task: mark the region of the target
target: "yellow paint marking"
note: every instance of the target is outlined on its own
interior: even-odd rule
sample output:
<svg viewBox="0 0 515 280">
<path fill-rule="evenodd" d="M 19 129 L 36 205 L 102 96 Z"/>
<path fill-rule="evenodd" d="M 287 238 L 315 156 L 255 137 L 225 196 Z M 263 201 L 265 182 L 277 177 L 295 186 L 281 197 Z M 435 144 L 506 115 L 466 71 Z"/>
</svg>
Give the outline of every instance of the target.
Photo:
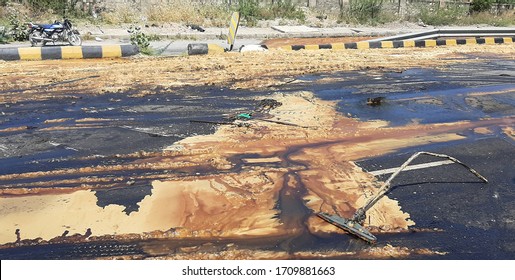
<svg viewBox="0 0 515 280">
<path fill-rule="evenodd" d="M 218 45 L 214 44 L 208 44 L 208 54 L 222 53 L 225 52 L 225 49 L 222 47 Z"/>
<path fill-rule="evenodd" d="M 393 41 L 382 41 L 381 44 L 381 48 L 391 48 L 395 47 L 393 45 Z"/>
<path fill-rule="evenodd" d="M 446 45 L 451 46 L 456 46 L 457 44 L 457 43 L 456 39 L 447 39 L 446 41 Z"/>
<path fill-rule="evenodd" d="M 466 44 L 477 44 L 477 43 L 476 39 L 466 39 Z"/>
<path fill-rule="evenodd" d="M 403 45 L 405 48 L 410 47 L 415 47 L 415 41 L 411 40 L 405 40 L 407 41 L 403 41 Z"/>
<path fill-rule="evenodd" d="M 504 37 L 506 38 L 502 38 L 504 39 L 504 43 L 513 43 L 513 39 L 509 37 Z"/>
<path fill-rule="evenodd" d="M 121 45 L 109 45 L 107 46 L 102 46 L 102 57 L 106 58 L 107 57 L 121 57 L 122 55 Z"/>
<path fill-rule="evenodd" d="M 485 38 L 485 44 L 495 44 L 495 42 L 494 38 Z"/>
<path fill-rule="evenodd" d="M 425 40 L 425 47 L 435 47 L 436 45 L 436 40 Z"/>
<path fill-rule="evenodd" d="M 78 59 L 83 58 L 82 47 L 78 46 L 67 46 L 65 47 L 61 47 L 62 59 Z"/>
<path fill-rule="evenodd" d="M 40 60 L 42 59 L 41 48 L 35 48 L 29 47 L 31 48 L 18 48 L 19 55 L 21 60 Z"/>
<path fill-rule="evenodd" d="M 369 43 L 370 42 L 358 42 L 356 43 L 357 45 L 357 49 L 368 49 L 370 48 Z"/>
<path fill-rule="evenodd" d="M 342 43 L 334 43 L 336 44 L 331 44 L 333 50 L 341 50 L 345 49 L 345 45 Z"/>
<path fill-rule="evenodd" d="M 320 49 L 319 46 L 320 45 L 305 45 L 305 49 L 308 50 L 318 50 Z"/>
</svg>

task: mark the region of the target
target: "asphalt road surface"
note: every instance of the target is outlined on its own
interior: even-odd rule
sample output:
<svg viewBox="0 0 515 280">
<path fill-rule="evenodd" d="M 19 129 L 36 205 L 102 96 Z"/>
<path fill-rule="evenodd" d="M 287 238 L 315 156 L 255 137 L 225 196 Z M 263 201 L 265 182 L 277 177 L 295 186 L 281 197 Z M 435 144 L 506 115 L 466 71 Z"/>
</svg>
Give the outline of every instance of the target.
<svg viewBox="0 0 515 280">
<path fill-rule="evenodd" d="M 75 94 L 67 99 L 40 102 L 29 100 L 15 104 L 3 104 L 0 111 L 0 129 L 27 126 L 25 130 L 4 133 L 0 139 L 0 175 L 102 164 L 115 164 L 128 159 L 115 157 L 117 153 L 131 153 L 141 151 L 158 151 L 177 140 L 194 135 L 212 133 L 216 126 L 209 124 L 191 123 L 190 120 L 223 121 L 228 116 L 251 110 L 256 106 L 256 97 L 266 95 L 269 89 L 249 92 L 213 87 L 190 87 L 174 93 L 155 94 L 149 97 L 130 97 L 121 93 L 110 93 L 98 96 Z M 437 229 L 429 232 L 378 234 L 378 244 L 430 249 L 448 253 L 428 258 L 473 259 L 513 259 L 515 255 L 515 156 L 515 142 L 496 127 L 490 127 L 491 133 L 482 136 L 464 130 L 464 140 L 411 148 L 380 157 L 363 160 L 356 163 L 368 172 L 381 171 L 399 166 L 413 153 L 421 150 L 451 155 L 468 164 L 489 180 L 489 184 L 483 184 L 465 169 L 455 163 L 407 171 L 396 178 L 389 196 L 398 200 L 403 210 L 409 213 L 417 228 Z M 313 91 L 320 98 L 338 101 L 338 111 L 364 120 L 375 119 L 390 121 L 392 125 L 403 125 L 415 119 L 422 123 L 435 123 L 486 118 L 511 117 L 515 112 L 515 62 L 492 59 L 483 63 L 451 66 L 444 70 L 410 69 L 401 73 L 385 70 L 373 71 L 368 70 L 299 77 L 298 82 L 275 88 L 286 93 L 300 89 Z M 139 241 L 130 243 L 108 242 L 30 246 L 0 250 L 0 259 L 77 259 L 142 254 L 142 248 L 159 242 Z M 136 182 L 125 188 L 104 189 L 96 193 L 99 206 L 118 204 L 127 206 L 126 212 L 137 211 L 137 203 L 150 192 L 150 182 Z M 298 239 L 297 249 L 302 250 L 322 250 L 326 249 L 359 250 L 370 245 L 347 235 L 334 235 L 327 238 L 308 236 Z M 102 119 L 101 125 L 91 120 L 90 127 L 69 133 L 65 130 L 37 129 L 52 126 L 42 121 L 50 119 L 67 119 L 60 126 L 89 118 Z M 252 248 L 280 248 L 279 241 L 268 240 L 240 245 Z M 384 97 L 384 106 L 373 107 L 365 105 L 367 97 Z M 463 97 L 472 93 L 501 91 L 505 93 L 475 97 L 467 102 Z M 412 163 L 416 165 L 441 160 L 428 157 L 422 157 Z M 234 241 L 212 241 L 216 250 Z M 333 83 L 317 83 L 318 79 L 332 77 Z M 406 102 L 421 97 L 427 102 Z M 383 174 L 379 178 L 384 181 L 390 174 Z M 174 245 L 167 243 L 158 246 L 170 246 L 172 253 Z M 125 172 L 127 178 L 138 175 Z"/>
</svg>

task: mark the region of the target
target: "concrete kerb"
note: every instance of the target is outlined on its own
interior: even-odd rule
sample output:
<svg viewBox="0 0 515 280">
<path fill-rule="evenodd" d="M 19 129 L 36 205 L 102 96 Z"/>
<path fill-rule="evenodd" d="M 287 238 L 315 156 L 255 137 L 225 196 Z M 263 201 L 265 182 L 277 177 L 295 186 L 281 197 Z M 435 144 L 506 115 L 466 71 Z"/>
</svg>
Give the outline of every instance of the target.
<svg viewBox="0 0 515 280">
<path fill-rule="evenodd" d="M 210 54 L 221 53 L 226 52 L 224 48 L 216 44 L 199 43 L 196 43 L 192 44 L 188 44 L 188 55 L 197 55 Z"/>
<path fill-rule="evenodd" d="M 279 49 L 294 51 L 303 50 L 312 50 L 331 49 L 335 50 L 356 49 L 369 49 L 392 48 L 428 47 L 445 46 L 470 45 L 477 44 L 509 44 L 515 42 L 515 36 L 513 37 L 495 37 L 481 38 L 459 39 L 414 40 L 382 41 L 366 41 L 351 43 L 316 44 L 310 45 L 291 45 L 279 47 Z M 206 54 L 221 53 L 225 51 L 223 47 L 213 44 L 197 43 L 188 45 L 188 55 L 201 55 Z M 261 46 L 268 48 L 265 44 Z"/>
<path fill-rule="evenodd" d="M 66 46 L 32 47 L 4 48 L 0 48 L 0 60 L 36 60 L 59 59 L 74 59 L 97 58 L 110 58 L 125 57 L 135 55 L 139 53 L 138 47 L 133 45 L 104 45 L 100 46 Z"/>
<path fill-rule="evenodd" d="M 492 37 L 488 38 L 457 39 L 418 40 L 410 40 L 388 41 L 365 41 L 353 43 L 337 43 L 331 44 L 309 45 L 293 45 L 280 47 L 280 49 L 297 51 L 295 50 L 308 50 L 331 49 L 337 49 L 341 50 L 346 49 L 368 49 L 391 48 L 425 47 L 446 46 L 481 44 L 507 44 L 515 42 L 515 37 Z"/>
</svg>

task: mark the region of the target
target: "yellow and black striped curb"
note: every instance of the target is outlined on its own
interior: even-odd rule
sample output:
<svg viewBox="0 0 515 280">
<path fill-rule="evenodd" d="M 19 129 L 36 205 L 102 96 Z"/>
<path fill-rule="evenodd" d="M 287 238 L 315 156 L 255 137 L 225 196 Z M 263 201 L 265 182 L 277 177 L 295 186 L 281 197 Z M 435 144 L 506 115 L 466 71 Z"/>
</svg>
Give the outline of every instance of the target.
<svg viewBox="0 0 515 280">
<path fill-rule="evenodd" d="M 309 45 L 293 45 L 280 47 L 280 49 L 291 50 L 308 50 L 331 49 L 339 50 L 348 49 L 368 49 L 391 48 L 427 47 L 444 46 L 469 45 L 474 44 L 502 44 L 515 42 L 515 37 L 498 37 L 494 38 L 490 37 L 488 38 L 455 39 L 420 40 L 385 41 L 370 42 L 366 41 L 353 43 L 337 43 L 331 44 Z"/>
<path fill-rule="evenodd" d="M 133 45 L 103 45 L 101 46 L 70 46 L 32 47 L 6 48 L 0 48 L 0 60 L 37 60 L 60 59 L 76 59 L 99 58 L 111 58 L 132 56 L 139 53 L 138 47 Z"/>
<path fill-rule="evenodd" d="M 222 53 L 226 51 L 224 48 L 216 44 L 196 43 L 194 44 L 188 44 L 187 51 L 188 49 L 188 55 L 198 55 L 209 54 Z"/>
</svg>

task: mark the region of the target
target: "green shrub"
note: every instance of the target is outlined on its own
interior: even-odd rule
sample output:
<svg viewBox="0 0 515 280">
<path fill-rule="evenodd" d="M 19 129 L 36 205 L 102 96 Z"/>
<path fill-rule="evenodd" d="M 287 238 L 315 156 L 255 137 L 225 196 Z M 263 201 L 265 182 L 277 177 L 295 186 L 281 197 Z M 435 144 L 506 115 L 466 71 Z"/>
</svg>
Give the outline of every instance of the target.
<svg viewBox="0 0 515 280">
<path fill-rule="evenodd" d="M 28 29 L 26 23 L 19 19 L 17 14 L 13 13 L 12 12 L 9 16 L 10 33 L 13 40 L 18 41 L 24 41 L 28 39 Z"/>
<path fill-rule="evenodd" d="M 459 21 L 459 24 L 465 25 L 486 24 L 493 26 L 504 27 L 512 25 L 515 25 L 515 11 L 513 10 L 511 11 L 507 11 L 498 15 L 493 15 L 489 12 L 475 13 L 469 16 L 465 17 Z"/>
<path fill-rule="evenodd" d="M 493 0 L 473 0 L 470 5 L 470 11 L 471 13 L 475 13 L 489 11 L 492 7 Z"/>
<path fill-rule="evenodd" d="M 31 6 L 32 10 L 37 12 L 38 11 L 42 12 L 46 11 L 50 9 L 55 13 L 59 14 L 64 15 L 65 11 L 67 7 L 67 1 L 57 0 L 28 0 L 29 5 Z"/>
<path fill-rule="evenodd" d="M 419 17 L 425 24 L 438 26 L 445 25 L 455 25 L 460 23 L 463 19 L 467 17 L 468 12 L 466 7 L 454 6 L 447 6 L 449 7 L 432 10 L 431 8 L 422 7 L 420 8 Z"/>
<path fill-rule="evenodd" d="M 10 38 L 7 32 L 7 28 L 3 26 L 0 26 L 0 44 L 7 44 L 10 40 Z"/>
<path fill-rule="evenodd" d="M 306 16 L 303 11 L 299 9 L 293 4 L 291 0 L 279 0 L 270 7 L 269 8 L 274 18 L 295 19 L 301 20 L 301 21 L 305 20 Z"/>
<path fill-rule="evenodd" d="M 257 0 L 239 0 L 237 9 L 240 13 L 241 18 L 242 18 L 246 21 L 247 25 L 251 26 L 256 24 L 258 20 L 265 20 L 281 18 L 284 19 L 291 19 L 295 20 L 304 21 L 306 17 L 305 13 L 301 10 L 296 7 L 291 0 L 277 0 L 274 4 L 265 6 L 260 6 Z"/>
<path fill-rule="evenodd" d="M 152 48 L 150 48 L 150 40 L 149 36 L 148 36 L 142 32 L 140 27 L 136 27 L 132 26 L 126 31 L 130 34 L 130 38 L 131 44 L 135 45 L 139 48 L 141 53 L 148 55 L 152 55 L 154 52 Z"/>
<path fill-rule="evenodd" d="M 0 6 L 6 6 L 8 1 L 9 0 L 0 0 Z"/>
<path fill-rule="evenodd" d="M 255 0 L 239 0 L 238 2 L 238 6 L 237 11 L 240 13 L 240 17 L 246 20 L 247 24 L 247 25 L 251 26 L 256 24 L 256 23 L 260 18 L 260 10 L 259 3 Z"/>
<path fill-rule="evenodd" d="M 367 22 L 377 20 L 381 12 L 383 4 L 383 0 L 350 0 L 349 4 L 349 8 L 350 16 L 355 18 L 360 22 Z"/>
</svg>

